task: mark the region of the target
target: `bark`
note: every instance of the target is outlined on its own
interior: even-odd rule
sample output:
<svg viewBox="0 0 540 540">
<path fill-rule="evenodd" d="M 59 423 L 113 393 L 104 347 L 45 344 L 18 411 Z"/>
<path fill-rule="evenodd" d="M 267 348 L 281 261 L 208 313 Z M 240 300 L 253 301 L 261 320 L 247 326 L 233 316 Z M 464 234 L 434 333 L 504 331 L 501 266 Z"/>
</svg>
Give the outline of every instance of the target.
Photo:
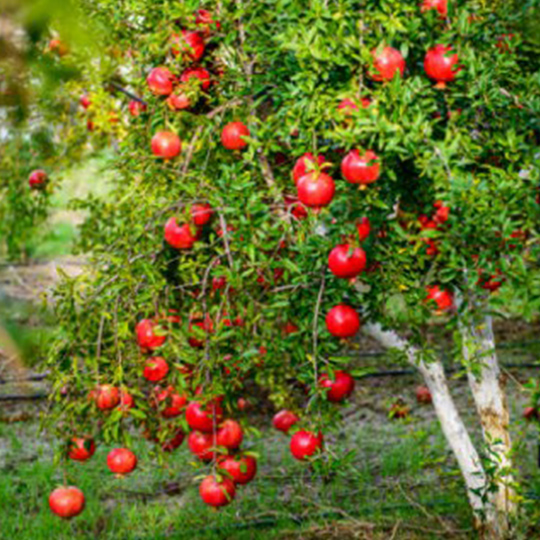
<svg viewBox="0 0 540 540">
<path fill-rule="evenodd" d="M 460 327 L 462 338 L 463 357 L 466 363 L 469 383 L 480 420 L 487 449 L 488 470 L 494 490 L 489 496 L 497 512 L 498 526 L 503 536 L 509 534 L 509 518 L 517 512 L 517 500 L 515 492 L 511 454 L 512 448 L 509 430 L 509 412 L 504 389 L 505 385 L 498 361 L 491 317 L 485 316 L 479 321 L 467 323 L 462 321 Z"/>
<path fill-rule="evenodd" d="M 438 361 L 427 363 L 422 360 L 418 350 L 392 331 L 383 330 L 379 324 L 369 324 L 364 326 L 364 331 L 386 348 L 399 350 L 405 353 L 409 362 L 419 370 L 432 394 L 433 404 L 443 432 L 456 458 L 465 482 L 469 500 L 479 527 L 481 522 L 488 523 L 493 519 L 493 513 L 490 507 L 486 507 L 483 497 L 487 483 L 487 478 L 478 453 L 473 444 L 451 396 L 442 364 Z"/>
</svg>

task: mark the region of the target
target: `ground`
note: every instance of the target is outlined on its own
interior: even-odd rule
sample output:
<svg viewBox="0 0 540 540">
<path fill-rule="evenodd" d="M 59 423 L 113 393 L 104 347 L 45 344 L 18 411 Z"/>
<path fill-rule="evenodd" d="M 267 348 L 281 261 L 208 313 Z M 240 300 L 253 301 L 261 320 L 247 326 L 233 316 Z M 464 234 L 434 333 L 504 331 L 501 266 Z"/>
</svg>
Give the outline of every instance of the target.
<svg viewBox="0 0 540 540">
<path fill-rule="evenodd" d="M 40 430 L 40 417 L 47 412 L 47 402 L 41 399 L 5 400 L 6 396 L 38 397 L 46 393 L 47 384 L 41 380 L 6 384 L 6 379 L 42 372 L 41 362 L 53 322 L 38 306 L 56 280 L 58 265 L 70 272 L 80 272 L 85 259 L 70 255 L 75 226 L 81 216 L 65 207 L 72 193 L 59 194 L 49 231 L 56 240 L 39 252 L 38 263 L 28 267 L 4 266 L 0 274 L 0 317 L 18 359 L 17 364 L 3 342 L 4 356 L 0 371 L 0 539 L 39 540 L 83 538 L 118 539 L 215 539 L 405 539 L 474 538 L 472 518 L 456 463 L 447 446 L 430 405 L 417 405 L 413 394 L 420 381 L 417 375 L 387 359 L 372 341 L 360 341 L 356 367 L 406 372 L 387 377 L 376 373 L 359 380 L 352 402 L 341 410 L 343 420 L 326 433 L 326 452 L 336 454 L 339 464 L 332 473 L 323 475 L 307 465 L 296 462 L 290 456 L 287 437 L 271 428 L 271 410 L 252 393 L 252 409 L 244 413 L 258 430 L 248 433 L 246 448 L 259 453 L 260 470 L 254 483 L 239 490 L 237 500 L 225 510 L 213 511 L 200 502 L 197 490 L 199 471 L 184 445 L 170 456 L 155 456 L 153 447 L 140 436 L 134 448 L 141 462 L 136 474 L 120 479 L 111 476 L 104 462 L 109 448 L 101 444 L 92 460 L 85 464 L 69 463 L 65 476 L 86 493 L 87 511 L 70 522 L 63 522 L 48 511 L 47 496 L 65 477 L 52 458 L 59 443 Z M 520 418 L 526 399 L 521 384 L 539 373 L 532 365 L 539 360 L 538 325 L 498 320 L 496 329 L 501 359 L 504 364 L 513 419 L 512 428 L 519 476 L 523 483 L 524 514 L 517 525 L 516 538 L 540 538 L 540 479 L 538 459 L 538 429 Z M 474 407 L 458 365 L 444 358 L 451 375 L 451 386 L 459 407 L 476 441 L 480 442 Z M 94 162 L 77 171 L 63 189 L 83 195 L 90 173 L 99 169 Z M 388 409 L 397 397 L 413 407 L 408 420 L 389 420 Z M 437 348 L 446 349 L 444 335 Z"/>
</svg>

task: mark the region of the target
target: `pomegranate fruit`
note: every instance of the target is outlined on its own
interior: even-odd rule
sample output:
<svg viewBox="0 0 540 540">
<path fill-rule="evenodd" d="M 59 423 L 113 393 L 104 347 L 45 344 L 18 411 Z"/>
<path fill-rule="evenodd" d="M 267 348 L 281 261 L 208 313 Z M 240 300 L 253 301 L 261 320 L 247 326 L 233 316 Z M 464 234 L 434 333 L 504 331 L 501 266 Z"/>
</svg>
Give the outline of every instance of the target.
<svg viewBox="0 0 540 540">
<path fill-rule="evenodd" d="M 244 485 L 252 481 L 256 475 L 257 469 L 257 462 L 254 457 L 246 455 L 231 456 L 224 456 L 218 463 L 218 469 L 225 471 L 229 474 L 233 482 L 237 485 Z"/>
<path fill-rule="evenodd" d="M 165 96 L 170 95 L 173 90 L 175 79 L 174 75 L 170 71 L 170 70 L 164 67 L 158 67 L 151 70 L 146 80 L 149 88 L 152 93 L 159 96 Z"/>
<path fill-rule="evenodd" d="M 139 347 L 142 349 L 154 350 L 162 346 L 166 340 L 166 335 L 163 334 L 160 326 L 155 322 L 149 319 L 143 319 L 136 325 L 136 336 Z"/>
<path fill-rule="evenodd" d="M 193 67 L 185 70 L 180 77 L 180 81 L 183 83 L 188 83 L 191 79 L 199 81 L 200 87 L 205 91 L 209 89 L 211 85 L 211 77 L 209 72 L 205 69 L 201 67 Z"/>
<path fill-rule="evenodd" d="M 119 404 L 120 398 L 119 392 L 118 388 L 108 384 L 104 384 L 106 385 L 101 385 L 97 388 L 95 396 L 95 401 L 98 408 L 102 410 L 109 410 L 115 407 Z"/>
<path fill-rule="evenodd" d="M 155 403 L 158 407 L 162 408 L 161 412 L 161 416 L 165 418 L 174 418 L 180 416 L 183 412 L 187 403 L 187 397 L 184 395 L 177 392 L 173 386 L 170 386 L 163 390 L 158 387 L 155 390 Z"/>
<path fill-rule="evenodd" d="M 250 132 L 247 126 L 240 122 L 233 122 L 226 125 L 222 131 L 221 138 L 222 143 L 225 148 L 231 150 L 240 150 L 246 147 L 249 143 L 243 137 L 250 137 Z"/>
<path fill-rule="evenodd" d="M 348 338 L 354 336 L 358 331 L 360 327 L 360 318 L 357 312 L 349 306 L 344 304 L 340 304 L 333 307 L 328 313 L 326 317 L 326 325 L 328 330 L 333 336 L 341 338 Z"/>
<path fill-rule="evenodd" d="M 47 173 L 43 170 L 39 169 L 32 172 L 29 177 L 28 182 L 31 189 L 38 189 L 44 187 L 48 181 L 48 177 Z"/>
<path fill-rule="evenodd" d="M 210 433 L 205 433 L 198 431 L 192 431 L 188 437 L 188 448 L 194 455 L 203 461 L 213 461 L 215 454 L 213 450 L 214 446 L 214 435 Z"/>
<path fill-rule="evenodd" d="M 302 176 L 297 182 L 298 198 L 305 206 L 313 208 L 319 208 L 329 205 L 333 198 L 335 193 L 335 185 L 334 181 L 328 174 L 315 171 Z"/>
<path fill-rule="evenodd" d="M 137 457 L 131 450 L 124 448 L 118 448 L 110 451 L 107 457 L 107 466 L 112 472 L 118 475 L 125 475 L 130 473 L 137 467 Z"/>
<path fill-rule="evenodd" d="M 206 477 L 201 483 L 199 487 L 200 496 L 204 503 L 213 507 L 222 507 L 231 503 L 234 499 L 236 491 L 234 482 L 228 478 L 223 478 L 219 480 L 214 476 L 211 475 Z"/>
<path fill-rule="evenodd" d="M 428 387 L 426 386 L 418 386 L 416 389 L 415 393 L 416 395 L 416 399 L 419 404 L 431 404 L 432 402 L 432 396 L 430 391 Z"/>
<path fill-rule="evenodd" d="M 221 405 L 216 401 L 203 405 L 199 402 L 193 401 L 188 404 L 186 411 L 186 421 L 191 429 L 200 431 L 206 433 L 210 433 L 214 431 L 214 427 L 220 424 L 223 417 L 223 411 Z"/>
<path fill-rule="evenodd" d="M 188 342 L 191 347 L 196 348 L 200 348 L 204 347 L 204 334 L 212 334 L 214 331 L 214 325 L 212 320 L 208 314 L 204 320 L 192 320 L 189 324 L 188 331 L 190 335 Z M 195 331 L 195 328 L 200 329 Z"/>
<path fill-rule="evenodd" d="M 373 63 L 373 70 L 371 74 L 372 79 L 379 82 L 392 80 L 398 72 L 403 77 L 406 65 L 405 61 L 401 53 L 397 50 L 391 47 L 385 47 L 381 49 L 376 49 L 372 51 Z"/>
<path fill-rule="evenodd" d="M 185 434 L 182 429 L 179 429 L 173 437 L 167 441 L 162 444 L 162 450 L 166 452 L 171 452 L 180 447 L 185 438 Z"/>
<path fill-rule="evenodd" d="M 373 183 L 380 177 L 380 162 L 378 156 L 371 150 L 366 151 L 362 156 L 358 150 L 352 150 L 343 160 L 341 166 L 341 170 L 344 178 L 350 183 L 366 185 Z"/>
<path fill-rule="evenodd" d="M 202 35 L 197 32 L 185 30 L 182 30 L 181 35 L 173 34 L 171 38 L 172 44 L 171 51 L 175 57 L 181 55 L 186 59 L 197 62 L 201 59 L 205 51 L 205 44 Z"/>
<path fill-rule="evenodd" d="M 151 141 L 151 148 L 154 155 L 160 158 L 167 159 L 172 159 L 176 157 L 181 153 L 182 145 L 180 138 L 175 133 L 167 131 L 160 131 L 154 135 Z"/>
<path fill-rule="evenodd" d="M 427 76 L 436 81 L 437 88 L 444 88 L 448 82 L 454 81 L 460 69 L 458 65 L 458 54 L 448 54 L 452 51 L 452 47 L 449 47 L 439 44 L 427 51 L 424 62 L 424 68 Z"/>
<path fill-rule="evenodd" d="M 421 11 L 424 12 L 432 10 L 436 10 L 442 18 L 446 18 L 448 15 L 448 0 L 423 0 L 421 7 Z"/>
<path fill-rule="evenodd" d="M 52 512 L 62 518 L 69 519 L 79 515 L 84 510 L 85 504 L 85 498 L 83 492 L 79 489 L 73 486 L 56 488 L 50 495 L 49 500 L 49 505 Z"/>
<path fill-rule="evenodd" d="M 191 210 L 191 214 L 193 223 L 198 227 L 203 227 L 209 223 L 212 217 L 213 213 L 213 209 L 210 204 L 206 203 L 204 204 L 196 204 L 192 205 Z"/>
<path fill-rule="evenodd" d="M 367 217 L 363 217 L 358 221 L 356 225 L 359 241 L 362 242 L 368 238 L 371 231 L 371 225 L 369 220 Z"/>
<path fill-rule="evenodd" d="M 79 103 L 85 110 L 89 108 L 91 105 L 91 101 L 88 95 L 84 94 L 86 95 L 81 96 Z"/>
<path fill-rule="evenodd" d="M 355 100 L 349 98 L 345 98 L 340 102 L 337 109 L 346 115 L 350 115 L 356 111 L 360 108 Z M 366 108 L 370 106 L 371 101 L 368 97 L 363 97 L 360 101 L 362 108 Z"/>
<path fill-rule="evenodd" d="M 291 437 L 290 444 L 290 450 L 294 458 L 301 460 L 305 460 L 313 455 L 322 448 L 322 443 L 323 441 L 322 434 L 316 435 L 312 432 L 303 430 L 297 432 Z"/>
<path fill-rule="evenodd" d="M 338 278 L 347 279 L 353 278 L 360 274 L 365 269 L 367 261 L 365 253 L 360 247 L 355 248 L 348 244 L 341 244 L 332 249 L 329 255 L 328 262 L 330 271 Z"/>
<path fill-rule="evenodd" d="M 119 405 L 116 407 L 124 412 L 125 412 L 129 411 L 134 405 L 134 399 L 132 395 L 126 391 L 122 390 L 120 392 L 120 398 Z"/>
<path fill-rule="evenodd" d="M 128 109 L 132 117 L 136 117 L 141 116 L 139 115 L 144 112 L 148 109 L 147 108 L 146 104 L 136 100 L 131 100 L 128 105 Z"/>
<path fill-rule="evenodd" d="M 236 450 L 241 445 L 243 438 L 243 431 L 241 426 L 236 420 L 228 419 L 223 422 L 217 432 L 217 445 L 232 450 Z"/>
<path fill-rule="evenodd" d="M 189 224 L 178 225 L 177 221 L 175 217 L 169 218 L 164 227 L 164 239 L 170 246 L 176 249 L 190 249 L 193 247 L 199 236 L 199 230 L 194 232 Z"/>
<path fill-rule="evenodd" d="M 285 433 L 288 433 L 292 426 L 293 426 L 301 420 L 296 414 L 291 411 L 287 410 L 282 410 L 277 413 L 273 418 L 273 424 L 274 428 Z"/>
<path fill-rule="evenodd" d="M 144 367 L 143 372 L 143 377 L 151 382 L 156 382 L 160 381 L 165 378 L 169 371 L 169 366 L 165 359 L 161 357 L 154 357 L 147 360 Z"/>
<path fill-rule="evenodd" d="M 212 13 L 207 10 L 203 9 L 199 9 L 196 13 L 195 24 L 200 27 L 203 34 L 207 37 L 214 30 L 218 31 L 221 27 L 221 23 L 217 20 L 214 19 Z"/>
<path fill-rule="evenodd" d="M 166 101 L 168 106 L 172 110 L 183 110 L 188 108 L 192 105 L 188 95 L 184 91 L 180 86 L 175 92 L 170 94 Z"/>
<path fill-rule="evenodd" d="M 68 456 L 70 459 L 81 462 L 86 461 L 92 457 L 95 452 L 96 447 L 95 443 L 92 438 L 80 437 L 73 437 L 69 443 Z"/>
<path fill-rule="evenodd" d="M 297 184 L 300 179 L 308 173 L 311 172 L 320 170 L 320 166 L 326 161 L 323 155 L 319 155 L 315 156 L 311 153 L 306 153 L 297 160 L 293 169 L 292 173 L 295 184 Z"/>
<path fill-rule="evenodd" d="M 426 287 L 427 295 L 425 301 L 430 302 L 432 301 L 436 303 L 439 312 L 448 311 L 452 309 L 454 304 L 453 295 L 450 291 L 442 289 L 437 285 Z"/>
<path fill-rule="evenodd" d="M 323 374 L 319 379 L 319 385 L 326 390 L 327 400 L 335 403 L 344 401 L 354 392 L 355 382 L 351 375 L 343 371 L 338 370 L 334 372 L 333 380 L 328 374 Z"/>
</svg>

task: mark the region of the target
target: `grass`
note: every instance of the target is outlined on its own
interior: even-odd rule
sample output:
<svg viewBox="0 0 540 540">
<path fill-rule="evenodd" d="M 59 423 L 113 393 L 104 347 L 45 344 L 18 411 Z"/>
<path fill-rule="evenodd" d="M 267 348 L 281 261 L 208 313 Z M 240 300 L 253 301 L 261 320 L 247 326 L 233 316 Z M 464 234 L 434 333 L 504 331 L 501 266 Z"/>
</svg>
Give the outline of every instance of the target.
<svg viewBox="0 0 540 540">
<path fill-rule="evenodd" d="M 344 409 L 349 419 L 329 432 L 327 452 L 340 462 L 334 474 L 324 477 L 305 464 L 295 462 L 288 453 L 288 437 L 267 428 L 262 429 L 260 438 L 248 437 L 247 447 L 260 454 L 260 471 L 254 483 L 238 490 L 237 500 L 226 509 L 214 511 L 199 501 L 196 477 L 209 471 L 195 467 L 185 444 L 166 459 L 163 467 L 158 464 L 151 445 L 141 438 L 135 440 L 133 448 L 139 457 L 140 467 L 131 476 L 119 479 L 112 476 L 104 464 L 109 447 L 102 444 L 88 464 L 69 463 L 66 470 L 67 480 L 85 491 L 88 506 L 83 514 L 70 522 L 61 521 L 49 512 L 46 499 L 53 488 L 63 482 L 62 472 L 53 465 L 52 441 L 38 431 L 37 422 L 0 424 L 0 510 L 1 538 L 23 540 L 41 540 L 77 538 L 124 539 L 128 540 L 169 538 L 189 540 L 303 538 L 355 538 L 389 538 L 396 525 L 401 532 L 395 538 L 428 540 L 442 538 L 475 538 L 471 530 L 471 517 L 461 479 L 430 407 L 415 407 L 410 421 L 388 421 L 377 406 L 389 396 L 414 392 L 414 378 L 406 377 L 378 386 L 368 383 L 356 394 L 363 404 L 370 399 L 373 407 Z M 533 427 L 518 421 L 515 425 L 516 458 L 528 497 L 540 496 L 540 478 L 536 464 L 536 434 Z M 525 522 L 538 523 L 538 502 L 531 498 L 526 504 Z M 462 383 L 456 387 L 462 409 L 468 405 Z M 516 415 L 522 406 L 515 394 L 512 400 Z M 254 417 L 252 422 L 269 424 L 269 419 Z M 538 536 L 529 532 L 515 538 L 534 538 Z M 465 408 L 465 415 L 470 422 L 474 415 Z M 445 537 L 445 527 L 454 532 Z"/>
</svg>

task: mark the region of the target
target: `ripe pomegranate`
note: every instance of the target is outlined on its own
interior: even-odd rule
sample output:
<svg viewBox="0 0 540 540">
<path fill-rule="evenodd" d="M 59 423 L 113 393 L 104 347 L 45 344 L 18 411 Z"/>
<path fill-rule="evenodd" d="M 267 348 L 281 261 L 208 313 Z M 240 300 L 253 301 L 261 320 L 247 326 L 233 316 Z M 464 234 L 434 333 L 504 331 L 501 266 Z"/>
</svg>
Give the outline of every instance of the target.
<svg viewBox="0 0 540 540">
<path fill-rule="evenodd" d="M 223 410 L 220 404 L 216 401 L 203 405 L 198 402 L 194 401 L 189 403 L 186 410 L 186 421 L 191 429 L 200 431 L 206 433 L 210 433 L 214 431 L 214 427 L 221 423 L 223 416 Z"/>
<path fill-rule="evenodd" d="M 193 67 L 185 70 L 180 77 L 180 81 L 184 83 L 188 83 L 192 79 L 199 81 L 200 87 L 205 91 L 209 89 L 211 85 L 211 77 L 209 72 L 205 69 L 201 67 Z"/>
<path fill-rule="evenodd" d="M 188 437 L 188 448 L 193 454 L 203 461 L 211 461 L 215 458 L 215 453 L 212 449 L 214 448 L 214 435 L 210 433 L 205 433 L 198 431 L 192 431 Z"/>
<path fill-rule="evenodd" d="M 306 207 L 319 208 L 329 205 L 333 198 L 335 193 L 335 184 L 333 179 L 326 173 L 314 171 L 306 174 L 297 181 L 298 198 Z"/>
<path fill-rule="evenodd" d="M 160 326 L 155 322 L 149 319 L 143 319 L 136 325 L 136 335 L 138 344 L 141 349 L 155 350 L 163 345 L 166 340 L 166 335 L 163 334 Z"/>
<path fill-rule="evenodd" d="M 188 224 L 178 225 L 177 221 L 175 217 L 170 217 L 166 223 L 164 229 L 164 239 L 170 246 L 176 249 L 191 249 L 199 237 L 200 233 L 197 229 L 194 234 L 191 226 Z"/>
<path fill-rule="evenodd" d="M 154 357 L 147 360 L 143 372 L 143 377 L 151 382 L 156 382 L 160 381 L 165 378 L 169 371 L 169 366 L 165 359 L 161 357 Z"/>
<path fill-rule="evenodd" d="M 439 44 L 427 51 L 424 62 L 424 68 L 427 76 L 436 81 L 436 87 L 441 88 L 446 87 L 446 83 L 454 81 L 461 68 L 458 67 L 458 54 L 449 54 L 452 48 Z"/>
<path fill-rule="evenodd" d="M 190 335 L 188 342 L 191 347 L 196 348 L 200 348 L 204 347 L 204 338 L 197 337 L 203 333 L 206 334 L 212 334 L 214 331 L 214 325 L 212 320 L 207 313 L 205 320 L 192 320 L 189 324 L 188 331 Z M 200 329 L 199 331 L 194 331 L 194 327 Z"/>
<path fill-rule="evenodd" d="M 299 327 L 291 321 L 287 321 L 283 328 L 283 333 L 286 335 L 291 335 L 299 331 Z"/>
<path fill-rule="evenodd" d="M 217 32 L 221 28 L 221 24 L 218 20 L 214 20 L 212 13 L 207 10 L 203 9 L 199 9 L 196 13 L 195 24 L 200 27 L 203 34 L 208 37 L 214 28 Z M 214 27 L 212 30 L 212 26 Z"/>
<path fill-rule="evenodd" d="M 171 94 L 175 80 L 174 75 L 170 71 L 170 70 L 164 67 L 158 67 L 152 69 L 146 80 L 149 88 L 152 93 L 159 96 L 166 96 Z"/>
<path fill-rule="evenodd" d="M 154 394 L 155 403 L 158 407 L 162 404 L 166 405 L 161 412 L 162 417 L 167 418 L 174 418 L 180 416 L 184 411 L 187 401 L 187 396 L 178 393 L 173 386 L 170 386 L 165 389 L 156 388 Z"/>
<path fill-rule="evenodd" d="M 373 61 L 373 70 L 370 76 L 376 81 L 388 81 L 393 79 L 398 72 L 403 77 L 406 65 L 404 58 L 399 51 L 391 47 L 386 47 L 382 49 L 376 49 L 372 51 Z"/>
<path fill-rule="evenodd" d="M 338 108 L 343 113 L 348 116 L 355 112 L 353 111 L 359 110 L 359 106 L 355 100 L 349 98 L 345 98 L 339 103 Z M 366 97 L 362 97 L 360 101 L 362 108 L 367 108 L 371 103 L 371 99 Z"/>
<path fill-rule="evenodd" d="M 69 53 L 69 49 L 66 44 L 59 39 L 55 38 L 49 41 L 48 47 L 48 51 L 56 54 L 60 57 L 62 57 Z"/>
<path fill-rule="evenodd" d="M 486 290 L 493 292 L 497 291 L 501 287 L 505 281 L 502 273 L 498 268 L 494 275 L 488 275 L 481 269 L 477 269 L 478 276 L 477 285 Z"/>
<path fill-rule="evenodd" d="M 354 309 L 344 304 L 340 304 L 333 307 L 328 313 L 326 317 L 326 325 L 328 330 L 333 336 L 341 338 L 346 338 L 354 336 L 358 331 L 360 327 L 360 317 Z"/>
<path fill-rule="evenodd" d="M 204 40 L 201 34 L 193 31 L 183 30 L 181 35 L 173 34 L 171 38 L 172 44 L 171 51 L 175 57 L 181 55 L 185 58 L 196 62 L 200 60 L 204 54 L 205 48 Z"/>
<path fill-rule="evenodd" d="M 31 189 L 38 189 L 44 187 L 48 181 L 48 177 L 47 173 L 43 170 L 35 170 L 30 174 L 28 182 Z"/>
<path fill-rule="evenodd" d="M 365 269 L 367 260 L 365 253 L 360 247 L 355 248 L 348 244 L 341 244 L 332 249 L 329 255 L 328 261 L 329 269 L 336 277 L 346 279 L 354 278 L 361 273 Z"/>
<path fill-rule="evenodd" d="M 240 122 L 233 122 L 226 125 L 222 131 L 221 138 L 222 143 L 225 148 L 231 150 L 240 150 L 246 147 L 249 143 L 243 137 L 250 137 L 250 132 L 247 126 Z"/>
<path fill-rule="evenodd" d="M 448 221 L 450 213 L 450 208 L 444 205 L 443 201 L 436 201 L 434 204 L 436 211 L 433 216 L 433 220 L 436 224 L 441 225 Z"/>
<path fill-rule="evenodd" d="M 183 110 L 188 108 L 192 105 L 188 95 L 184 91 L 180 86 L 174 93 L 171 93 L 166 102 L 168 106 L 171 110 Z"/>
<path fill-rule="evenodd" d="M 50 495 L 49 500 L 49 505 L 52 512 L 62 518 L 69 519 L 78 515 L 84 510 L 85 504 L 85 498 L 83 492 L 79 489 L 73 486 L 56 488 Z"/>
<path fill-rule="evenodd" d="M 418 403 L 421 404 L 431 404 L 432 402 L 432 396 L 430 391 L 428 387 L 426 386 L 418 386 L 416 389 L 416 398 Z"/>
<path fill-rule="evenodd" d="M 282 410 L 277 413 L 273 418 L 273 424 L 274 428 L 285 433 L 288 433 L 292 426 L 293 426 L 301 420 L 296 414 L 291 411 L 287 410 Z"/>
<path fill-rule="evenodd" d="M 368 238 L 371 231 L 371 225 L 369 220 L 367 217 L 363 217 L 356 225 L 357 230 L 360 243 L 364 241 Z"/>
<path fill-rule="evenodd" d="M 540 418 L 540 411 L 535 407 L 526 407 L 523 413 L 523 417 L 528 421 L 539 420 Z"/>
<path fill-rule="evenodd" d="M 442 18 L 446 18 L 448 15 L 448 7 L 447 0 L 423 0 L 421 7 L 421 11 L 424 12 L 431 10 L 436 10 Z"/>
<path fill-rule="evenodd" d="M 139 115 L 144 112 L 148 109 L 147 108 L 146 104 L 136 100 L 131 100 L 128 105 L 128 109 L 132 117 L 136 117 L 141 116 Z"/>
<path fill-rule="evenodd" d="M 118 388 L 108 384 L 100 385 L 96 390 L 95 397 L 95 401 L 98 408 L 102 410 L 109 410 L 117 406 L 120 400 L 119 392 Z"/>
<path fill-rule="evenodd" d="M 210 204 L 206 203 L 204 204 L 196 204 L 192 205 L 191 210 L 191 214 L 193 223 L 198 227 L 203 227 L 209 223 L 212 217 L 213 213 L 213 209 Z"/>
<path fill-rule="evenodd" d="M 167 441 L 162 444 L 162 450 L 166 452 L 171 452 L 181 446 L 182 443 L 185 437 L 185 434 L 182 429 L 179 429 L 173 437 Z"/>
<path fill-rule="evenodd" d="M 450 291 L 442 289 L 437 285 L 426 287 L 427 295 L 425 301 L 427 302 L 434 301 L 438 307 L 438 311 L 441 312 L 448 311 L 452 309 L 454 304 L 453 295 Z"/>
<path fill-rule="evenodd" d="M 225 447 L 231 450 L 236 450 L 241 445 L 243 438 L 243 431 L 241 425 L 234 420 L 228 419 L 223 422 L 217 432 L 217 445 Z"/>
<path fill-rule="evenodd" d="M 350 183 L 366 185 L 373 183 L 380 177 L 380 162 L 378 156 L 371 150 L 366 151 L 362 156 L 358 150 L 352 150 L 343 160 L 341 166 L 341 170 L 344 177 Z"/>
<path fill-rule="evenodd" d="M 134 399 L 132 395 L 126 391 L 122 390 L 120 392 L 120 397 L 119 404 L 117 408 L 125 412 L 129 411 L 134 405 Z"/>
<path fill-rule="evenodd" d="M 392 419 L 404 419 L 408 417 L 410 412 L 410 408 L 400 400 L 392 405 L 389 411 L 389 417 Z"/>
<path fill-rule="evenodd" d="M 73 437 L 69 443 L 68 456 L 70 459 L 81 462 L 86 461 L 92 457 L 95 452 L 96 447 L 95 443 L 92 438 L 80 437 Z"/>
<path fill-rule="evenodd" d="M 239 455 L 237 456 L 225 456 L 220 459 L 218 463 L 218 469 L 225 471 L 229 474 L 233 482 L 237 485 L 245 485 L 253 480 L 257 471 L 257 462 L 254 457 L 246 455 Z"/>
<path fill-rule="evenodd" d="M 223 478 L 219 481 L 215 476 L 209 475 L 201 483 L 199 487 L 199 491 L 202 501 L 211 507 L 222 507 L 231 503 L 235 496 L 236 490 L 234 482 L 228 478 Z"/>
<path fill-rule="evenodd" d="M 290 446 L 290 450 L 294 458 L 300 460 L 304 460 L 314 455 L 317 451 L 321 449 L 323 440 L 322 434 L 316 435 L 312 432 L 303 430 L 297 432 L 291 437 Z"/>
<path fill-rule="evenodd" d="M 351 375 L 343 371 L 334 371 L 334 377 L 332 381 L 328 374 L 323 374 L 319 379 L 319 385 L 323 388 L 327 389 L 326 393 L 328 401 L 336 403 L 344 401 L 354 392 L 355 382 Z"/>
<path fill-rule="evenodd" d="M 297 160 L 293 169 L 292 173 L 295 184 L 297 184 L 300 179 L 308 173 L 314 171 L 320 170 L 320 166 L 326 161 L 323 155 L 319 155 L 315 156 L 311 153 L 306 153 Z"/>
<path fill-rule="evenodd" d="M 151 148 L 154 155 L 164 159 L 171 159 L 178 156 L 180 154 L 182 147 L 181 139 L 175 133 L 167 131 L 160 131 L 154 135 L 151 141 Z"/>
<path fill-rule="evenodd" d="M 91 101 L 88 95 L 84 94 L 86 95 L 81 96 L 80 100 L 80 104 L 85 110 L 89 108 L 91 105 Z"/>
<path fill-rule="evenodd" d="M 137 457 L 131 450 L 124 448 L 118 448 L 110 451 L 107 457 L 107 466 L 112 472 L 118 475 L 123 475 L 131 473 L 137 467 Z"/>
</svg>

